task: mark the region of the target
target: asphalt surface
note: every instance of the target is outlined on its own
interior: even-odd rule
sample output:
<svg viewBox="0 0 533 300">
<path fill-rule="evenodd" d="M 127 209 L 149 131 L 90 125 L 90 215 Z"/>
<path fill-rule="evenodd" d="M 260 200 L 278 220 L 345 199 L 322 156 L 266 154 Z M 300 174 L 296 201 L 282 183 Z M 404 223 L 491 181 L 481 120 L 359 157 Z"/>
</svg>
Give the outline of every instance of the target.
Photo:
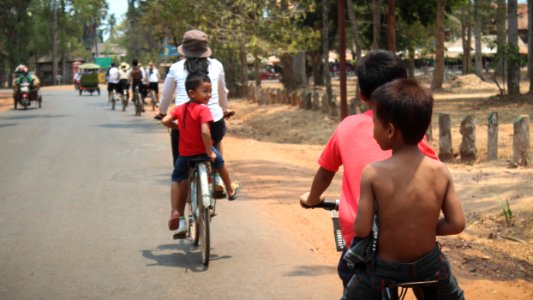
<svg viewBox="0 0 533 300">
<path fill-rule="evenodd" d="M 150 111 L 141 117 L 134 117 L 132 106 L 127 112 L 111 111 L 104 92 L 101 96 L 78 95 L 73 91 L 43 91 L 43 106 L 40 110 L 34 103 L 26 110 L 9 110 L 0 114 L 0 299 L 339 299 L 339 286 L 331 284 L 336 272 L 335 266 L 324 264 L 289 235 L 280 234 L 276 223 L 270 219 L 252 199 L 240 199 L 234 202 L 218 201 L 217 214 L 212 223 L 211 263 L 208 268 L 202 266 L 200 251 L 187 240 L 173 241 L 167 227 L 169 211 L 169 188 L 171 168 L 171 157 L 168 132 L 152 120 Z"/>
</svg>

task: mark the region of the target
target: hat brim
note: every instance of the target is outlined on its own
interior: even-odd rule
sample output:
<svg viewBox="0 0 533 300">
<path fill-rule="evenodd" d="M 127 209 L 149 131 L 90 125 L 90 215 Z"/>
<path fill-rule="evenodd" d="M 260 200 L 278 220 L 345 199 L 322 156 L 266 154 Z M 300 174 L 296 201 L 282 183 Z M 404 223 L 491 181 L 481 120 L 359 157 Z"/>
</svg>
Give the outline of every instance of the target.
<svg viewBox="0 0 533 300">
<path fill-rule="evenodd" d="M 206 46 L 206 50 L 202 52 L 195 52 L 187 51 L 183 49 L 182 45 L 180 45 L 179 47 L 178 45 L 177 51 L 182 55 L 186 57 L 207 57 L 211 56 L 212 52 L 210 48 Z"/>
</svg>

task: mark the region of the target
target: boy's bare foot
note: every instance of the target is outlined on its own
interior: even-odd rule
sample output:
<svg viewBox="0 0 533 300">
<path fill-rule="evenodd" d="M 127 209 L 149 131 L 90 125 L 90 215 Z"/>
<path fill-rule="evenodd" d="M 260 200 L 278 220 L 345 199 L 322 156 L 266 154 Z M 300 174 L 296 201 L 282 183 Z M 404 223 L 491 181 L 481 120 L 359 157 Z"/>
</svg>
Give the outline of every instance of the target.
<svg viewBox="0 0 533 300">
<path fill-rule="evenodd" d="M 169 220 L 168 223 L 169 230 L 173 231 L 174 230 L 178 229 L 180 218 L 179 214 L 178 213 L 174 213 Z"/>
</svg>

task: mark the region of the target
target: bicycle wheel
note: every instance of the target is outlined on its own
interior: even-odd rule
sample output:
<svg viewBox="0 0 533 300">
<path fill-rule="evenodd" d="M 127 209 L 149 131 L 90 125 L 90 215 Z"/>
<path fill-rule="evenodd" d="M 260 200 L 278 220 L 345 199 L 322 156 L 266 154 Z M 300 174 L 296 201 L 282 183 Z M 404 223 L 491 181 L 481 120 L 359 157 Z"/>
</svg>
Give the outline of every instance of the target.
<svg viewBox="0 0 533 300">
<path fill-rule="evenodd" d="M 193 240 L 193 245 L 198 247 L 200 234 L 199 225 L 199 217 L 193 209 L 193 207 L 197 207 L 196 211 L 198 211 L 198 201 L 199 197 L 198 196 L 199 192 L 197 187 L 199 186 L 197 172 L 194 172 L 190 178 L 189 203 L 190 214 L 189 215 L 189 233 Z M 194 192 L 194 197 L 192 196 Z M 194 201 L 194 206 L 193 204 Z"/>
<path fill-rule="evenodd" d="M 115 110 L 116 94 L 115 91 L 113 91 L 111 101 L 112 110 Z"/>
<path fill-rule="evenodd" d="M 198 224 L 200 225 L 198 229 L 199 229 L 200 240 L 200 244 L 202 256 L 202 262 L 206 267 L 209 263 L 210 249 L 210 228 L 209 224 L 210 214 L 208 208 L 202 207 Z"/>
<path fill-rule="evenodd" d="M 203 199 L 204 195 L 210 195 L 209 190 L 209 185 L 207 175 L 207 171 L 205 163 L 201 163 L 203 164 L 199 164 L 199 170 L 197 184 L 198 182 L 197 188 L 199 215 L 199 219 L 197 223 L 199 226 L 198 228 L 200 236 L 200 244 L 202 255 L 202 263 L 207 267 L 209 263 L 210 249 L 210 214 L 209 207 L 204 206 Z"/>
</svg>

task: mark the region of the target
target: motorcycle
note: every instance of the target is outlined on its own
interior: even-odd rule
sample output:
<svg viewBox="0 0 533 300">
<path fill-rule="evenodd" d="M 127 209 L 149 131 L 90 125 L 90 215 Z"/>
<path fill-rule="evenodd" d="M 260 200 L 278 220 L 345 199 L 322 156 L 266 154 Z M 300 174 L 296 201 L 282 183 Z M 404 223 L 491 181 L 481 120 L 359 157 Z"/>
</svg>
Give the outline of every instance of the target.
<svg viewBox="0 0 533 300">
<path fill-rule="evenodd" d="M 33 96 L 35 99 L 32 99 L 32 93 L 30 85 L 30 83 L 26 81 L 22 82 L 21 82 L 18 88 L 18 95 L 14 100 L 14 109 L 17 109 L 18 104 L 20 104 L 24 109 L 28 109 L 26 108 L 31 105 L 31 101 L 37 101 L 38 103 L 38 107 L 41 108 L 42 104 L 42 99 L 40 95 L 37 95 L 36 99 L 34 95 Z"/>
</svg>

